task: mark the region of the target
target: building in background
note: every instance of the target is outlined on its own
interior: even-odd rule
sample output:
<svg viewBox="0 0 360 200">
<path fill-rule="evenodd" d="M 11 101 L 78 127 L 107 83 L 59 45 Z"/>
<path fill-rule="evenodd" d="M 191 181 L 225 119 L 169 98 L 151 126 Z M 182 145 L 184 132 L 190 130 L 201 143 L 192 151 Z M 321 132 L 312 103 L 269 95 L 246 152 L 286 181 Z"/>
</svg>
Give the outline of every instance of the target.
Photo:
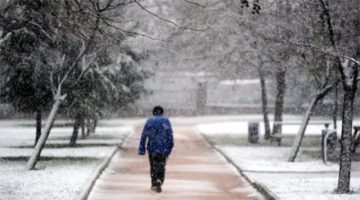
<svg viewBox="0 0 360 200">
<path fill-rule="evenodd" d="M 140 114 L 147 114 L 154 106 L 159 105 L 163 106 L 169 115 L 188 115 L 205 114 L 205 110 L 207 103 L 207 98 L 208 88 L 206 82 L 214 79 L 212 75 L 204 72 L 193 73 L 191 72 L 163 72 L 155 74 L 145 81 L 145 87 L 149 92 L 143 95 L 137 103 Z"/>
<path fill-rule="evenodd" d="M 214 75 L 209 73 L 201 72 L 194 73 L 190 72 L 164 72 L 155 74 L 145 81 L 145 88 L 151 92 L 144 94 L 137 103 L 138 110 L 141 115 L 149 113 L 154 106 L 161 105 L 166 109 L 169 115 L 194 115 L 217 114 L 230 114 L 257 113 L 261 112 L 261 108 L 260 83 L 258 79 L 234 80 L 220 80 Z M 269 102 L 270 108 L 274 101 L 274 98 L 269 98 Z M 268 91 L 273 92 L 270 83 Z"/>
</svg>

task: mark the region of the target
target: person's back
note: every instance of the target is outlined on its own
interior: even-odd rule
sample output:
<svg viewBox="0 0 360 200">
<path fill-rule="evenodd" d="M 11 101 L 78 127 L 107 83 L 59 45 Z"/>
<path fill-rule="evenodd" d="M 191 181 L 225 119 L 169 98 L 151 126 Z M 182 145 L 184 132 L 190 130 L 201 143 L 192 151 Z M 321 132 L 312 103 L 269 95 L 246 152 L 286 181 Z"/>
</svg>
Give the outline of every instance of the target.
<svg viewBox="0 0 360 200">
<path fill-rule="evenodd" d="M 148 120 L 144 128 L 145 134 L 148 138 L 147 147 L 148 152 L 153 153 L 157 152 L 158 153 L 163 153 L 167 155 L 169 155 L 173 146 L 173 141 L 172 130 L 170 122 L 167 118 L 160 115 L 156 115 L 148 119 Z"/>
<path fill-rule="evenodd" d="M 144 127 L 140 141 L 138 155 L 145 155 L 146 148 L 149 154 L 150 167 L 151 181 L 151 189 L 161 193 L 161 185 L 163 184 L 165 175 L 165 167 L 167 159 L 171 152 L 174 145 L 172 128 L 169 119 L 163 116 L 163 109 L 160 105 L 153 108 L 153 116 L 148 119 Z M 146 139 L 147 141 L 147 146 L 145 149 Z"/>
</svg>

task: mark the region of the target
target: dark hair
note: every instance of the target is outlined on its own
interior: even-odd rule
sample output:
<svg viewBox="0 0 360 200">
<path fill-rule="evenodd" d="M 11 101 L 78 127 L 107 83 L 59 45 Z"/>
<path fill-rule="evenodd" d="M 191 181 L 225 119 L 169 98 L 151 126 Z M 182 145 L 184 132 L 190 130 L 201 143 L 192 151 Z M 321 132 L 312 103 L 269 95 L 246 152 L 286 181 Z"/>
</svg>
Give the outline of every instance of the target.
<svg viewBox="0 0 360 200">
<path fill-rule="evenodd" d="M 154 107 L 152 113 L 153 111 L 153 115 L 162 115 L 164 113 L 164 109 L 160 106 L 156 106 Z"/>
</svg>

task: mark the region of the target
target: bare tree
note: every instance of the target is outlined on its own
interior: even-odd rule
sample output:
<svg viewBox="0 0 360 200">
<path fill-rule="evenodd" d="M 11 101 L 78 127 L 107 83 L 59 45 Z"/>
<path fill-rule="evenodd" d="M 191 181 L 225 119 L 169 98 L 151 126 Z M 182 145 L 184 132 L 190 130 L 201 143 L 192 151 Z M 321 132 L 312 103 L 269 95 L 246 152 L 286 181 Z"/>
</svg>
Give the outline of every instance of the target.
<svg viewBox="0 0 360 200">
<path fill-rule="evenodd" d="M 302 142 L 305 132 L 311 116 L 312 111 L 319 101 L 324 97 L 335 87 L 336 87 L 339 81 L 336 77 L 337 77 L 333 70 L 331 70 L 333 66 L 331 62 L 323 62 L 322 65 L 326 65 L 315 69 L 317 71 L 312 75 L 316 81 L 314 81 L 315 86 L 317 83 L 318 88 L 316 93 L 311 100 L 306 111 L 305 115 L 304 115 L 298 132 L 293 143 L 291 151 L 288 160 L 290 162 L 294 162 Z M 314 64 L 314 62 L 308 62 L 308 66 Z M 316 56 L 315 59 L 319 59 Z"/>
<path fill-rule="evenodd" d="M 353 112 L 354 99 L 357 88 L 359 61 L 360 53 L 359 38 L 360 27 L 358 22 L 359 18 L 358 1 L 348 1 L 345 3 L 329 0 L 318 0 L 318 4 L 308 3 L 314 7 L 319 8 L 320 12 L 318 16 L 324 20 L 326 29 L 322 33 L 325 40 L 324 44 L 321 46 L 313 44 L 304 44 L 304 46 L 323 53 L 334 58 L 340 75 L 344 93 L 343 95 L 342 116 L 340 166 L 337 193 L 348 193 L 350 189 L 351 159 L 352 130 Z M 342 12 L 347 9 L 346 13 Z"/>
<path fill-rule="evenodd" d="M 271 131 L 270 127 L 269 118 L 268 102 L 267 95 L 266 81 L 264 73 L 264 69 L 263 71 L 262 66 L 263 62 L 260 61 L 258 69 L 259 76 L 260 82 L 261 91 L 262 109 L 264 125 L 265 132 L 264 137 L 265 141 L 266 140 L 270 139 L 271 135 Z M 261 58 L 258 59 L 261 60 Z"/>
<path fill-rule="evenodd" d="M 351 166 L 351 139 L 352 131 L 353 109 L 355 94 L 357 87 L 359 60 L 360 53 L 359 44 L 360 39 L 359 35 L 360 29 L 358 21 L 359 17 L 358 6 L 358 1 L 339 2 L 331 0 L 318 0 L 317 3 L 310 1 L 305 1 L 301 2 L 298 12 L 307 14 L 301 15 L 291 15 L 298 20 L 294 24 L 293 28 L 297 30 L 297 37 L 293 38 L 303 42 L 296 42 L 290 41 L 293 45 L 305 47 L 314 51 L 317 51 L 328 57 L 328 60 L 332 60 L 337 68 L 340 75 L 343 87 L 342 124 L 341 149 L 339 179 L 337 192 L 342 193 L 349 193 Z M 297 137 L 294 143 L 291 155 L 288 160 L 292 161 L 295 157 L 296 153 L 308 120 L 313 106 L 330 89 L 336 86 L 337 81 L 325 81 L 329 78 L 325 78 L 323 83 L 319 90 L 312 100 L 303 121 Z M 309 35 L 316 36 L 315 40 L 307 37 Z M 322 26 L 316 23 L 321 20 Z M 347 9 L 346 13 L 342 12 Z"/>
<path fill-rule="evenodd" d="M 341 4 L 332 4 L 338 6 L 332 11 L 329 6 L 329 2 L 325 0 L 319 0 L 319 2 L 327 24 L 328 36 L 333 52 L 338 64 L 338 68 L 341 75 L 344 93 L 343 100 L 341 145 L 340 164 L 339 176 L 337 192 L 340 193 L 348 193 L 350 190 L 351 158 L 352 131 L 353 111 L 353 106 L 357 85 L 360 62 L 355 58 L 360 56 L 360 48 L 359 44 L 360 40 L 359 38 L 360 26 L 352 23 L 359 20 L 359 13 L 358 9 L 352 10 L 350 16 L 354 15 L 353 18 L 348 18 L 346 22 L 347 28 L 353 31 L 351 34 L 356 33 L 358 38 L 354 38 L 355 46 L 350 45 L 346 51 L 355 56 L 345 56 L 341 51 L 335 35 L 333 12 L 342 12 Z M 358 5 L 358 1 L 350 1 L 346 6 L 354 6 Z M 349 36 L 342 32 L 343 36 Z M 344 39 L 350 39 L 349 37 Z"/>
</svg>

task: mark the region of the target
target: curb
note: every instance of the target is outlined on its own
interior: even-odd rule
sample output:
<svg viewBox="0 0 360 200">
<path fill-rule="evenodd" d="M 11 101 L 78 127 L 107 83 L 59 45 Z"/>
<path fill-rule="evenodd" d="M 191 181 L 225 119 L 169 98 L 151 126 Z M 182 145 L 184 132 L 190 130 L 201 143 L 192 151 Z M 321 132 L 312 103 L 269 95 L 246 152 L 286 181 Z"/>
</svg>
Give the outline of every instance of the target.
<svg viewBox="0 0 360 200">
<path fill-rule="evenodd" d="M 244 172 L 239 166 L 237 166 L 235 162 L 229 157 L 220 149 L 213 144 L 206 135 L 205 135 L 201 133 L 200 134 L 212 148 L 222 156 L 224 157 L 226 161 L 234 167 L 240 175 L 244 177 L 247 182 L 251 184 L 254 188 L 268 200 L 279 200 L 279 197 L 274 193 L 266 186 L 263 184 L 256 181 L 252 181 Z"/>
<path fill-rule="evenodd" d="M 116 147 L 114 149 L 111 153 L 109 157 L 105 158 L 103 162 L 98 166 L 91 177 L 91 178 L 85 188 L 82 192 L 77 199 L 80 200 L 87 200 L 91 191 L 97 180 L 104 171 L 108 166 L 114 156 L 120 149 L 125 142 L 129 137 L 129 136 L 133 134 L 133 132 L 131 133 L 129 133 L 120 144 Z"/>
<path fill-rule="evenodd" d="M 256 181 L 254 182 L 252 182 L 252 184 L 266 199 L 271 200 L 279 200 L 279 199 L 268 187 L 263 184 Z"/>
</svg>

